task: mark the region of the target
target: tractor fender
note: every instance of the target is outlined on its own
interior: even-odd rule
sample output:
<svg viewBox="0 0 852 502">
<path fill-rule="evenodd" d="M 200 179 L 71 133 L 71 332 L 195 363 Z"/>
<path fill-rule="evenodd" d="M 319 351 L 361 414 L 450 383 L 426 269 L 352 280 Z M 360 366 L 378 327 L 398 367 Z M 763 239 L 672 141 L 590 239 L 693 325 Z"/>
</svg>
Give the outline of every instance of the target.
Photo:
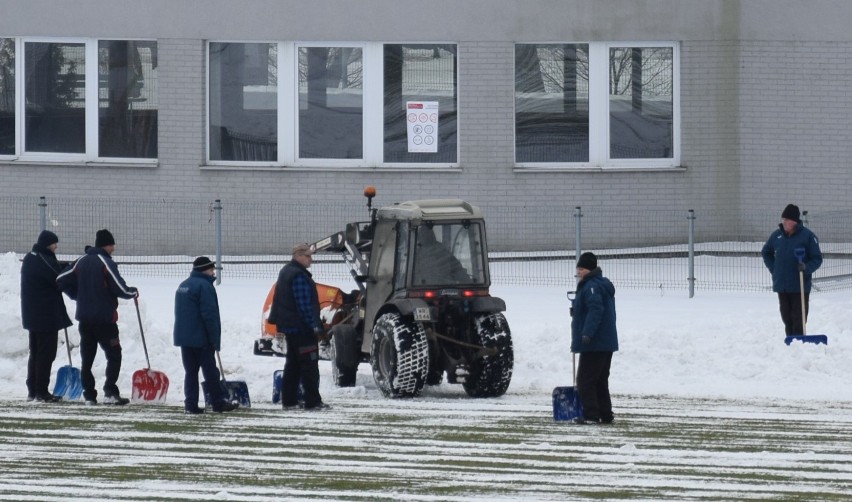
<svg viewBox="0 0 852 502">
<path fill-rule="evenodd" d="M 506 310 L 506 306 L 505 301 L 500 298 L 494 297 L 486 296 L 484 297 L 478 297 L 473 300 L 471 304 L 471 311 L 475 313 L 487 313 L 502 312 Z"/>
<path fill-rule="evenodd" d="M 401 299 L 395 299 L 390 301 L 381 309 L 385 311 L 390 304 L 403 316 L 413 316 L 416 322 L 434 322 L 435 320 L 432 315 L 432 310 L 424 300 L 416 298 L 405 298 Z"/>
</svg>

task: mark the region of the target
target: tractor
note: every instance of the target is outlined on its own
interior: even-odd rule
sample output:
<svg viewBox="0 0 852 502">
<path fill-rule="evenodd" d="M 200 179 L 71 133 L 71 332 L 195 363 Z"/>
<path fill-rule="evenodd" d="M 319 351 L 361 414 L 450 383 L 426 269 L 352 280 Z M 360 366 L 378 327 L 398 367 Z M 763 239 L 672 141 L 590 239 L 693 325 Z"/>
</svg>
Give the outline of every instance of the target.
<svg viewBox="0 0 852 502">
<path fill-rule="evenodd" d="M 440 385 L 446 373 L 448 383 L 461 384 L 470 397 L 494 397 L 503 395 L 510 384 L 514 358 L 510 329 L 504 316 L 505 302 L 489 294 L 490 278 L 484 219 L 479 208 L 457 199 L 417 200 L 374 209 L 371 204 L 376 189 L 367 186 L 365 193 L 370 221 L 347 223 L 345 229 L 312 244 L 318 253 L 341 253 L 359 289 L 346 294 L 337 288 L 317 284 L 323 319 L 329 329 L 330 339 L 321 346 L 321 354 L 331 362 L 334 382 L 340 387 L 354 386 L 359 363 L 369 362 L 378 389 L 387 397 L 412 397 L 420 394 L 425 385 Z M 283 355 L 286 346 L 274 326 L 264 321 L 263 336 L 255 342 L 255 353 L 261 355 Z M 272 296 L 270 290 L 263 318 L 267 315 Z"/>
</svg>

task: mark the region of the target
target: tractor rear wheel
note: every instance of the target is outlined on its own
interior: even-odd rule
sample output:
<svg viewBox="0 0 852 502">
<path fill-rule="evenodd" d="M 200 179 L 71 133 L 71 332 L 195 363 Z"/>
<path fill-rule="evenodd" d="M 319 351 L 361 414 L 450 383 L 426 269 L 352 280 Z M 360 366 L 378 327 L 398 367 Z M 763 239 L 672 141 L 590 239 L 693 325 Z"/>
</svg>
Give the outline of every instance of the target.
<svg viewBox="0 0 852 502">
<path fill-rule="evenodd" d="M 463 386 L 468 395 L 472 397 L 495 397 L 503 395 L 506 391 L 510 383 L 513 370 L 513 349 L 510 330 L 505 318 L 502 313 L 480 314 L 474 320 L 477 339 L 477 344 L 489 349 L 489 354 L 474 358 L 470 363 L 469 374 L 465 379 Z"/>
<path fill-rule="evenodd" d="M 404 319 L 397 313 L 385 313 L 378 319 L 373 327 L 370 358 L 374 379 L 380 391 L 387 397 L 416 397 L 424 387 L 429 367 L 429 352 L 427 338 L 422 325 L 410 319 Z"/>
</svg>

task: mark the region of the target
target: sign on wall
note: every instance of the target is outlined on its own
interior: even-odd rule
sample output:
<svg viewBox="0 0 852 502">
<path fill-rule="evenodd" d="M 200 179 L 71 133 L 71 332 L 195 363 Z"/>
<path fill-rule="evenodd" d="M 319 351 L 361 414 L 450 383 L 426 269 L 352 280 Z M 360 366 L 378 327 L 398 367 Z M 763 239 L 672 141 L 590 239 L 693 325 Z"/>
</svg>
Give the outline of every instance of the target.
<svg viewBox="0 0 852 502">
<path fill-rule="evenodd" d="M 433 153 L 437 152 L 438 140 L 438 119 L 439 103 L 435 101 L 410 101 L 406 102 L 407 118 L 408 152 L 426 152 Z"/>
</svg>

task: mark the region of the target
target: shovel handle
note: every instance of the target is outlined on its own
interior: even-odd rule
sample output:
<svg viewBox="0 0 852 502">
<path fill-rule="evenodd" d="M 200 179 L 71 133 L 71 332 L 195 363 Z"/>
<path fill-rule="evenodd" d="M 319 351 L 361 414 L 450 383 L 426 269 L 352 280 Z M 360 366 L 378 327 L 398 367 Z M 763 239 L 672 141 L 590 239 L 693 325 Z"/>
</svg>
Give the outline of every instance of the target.
<svg viewBox="0 0 852 502">
<path fill-rule="evenodd" d="M 64 328 L 64 333 L 66 344 L 66 348 L 69 362 L 69 366 L 73 366 L 72 360 L 71 357 L 70 344 L 68 335 L 67 328 Z"/>
<path fill-rule="evenodd" d="M 141 316 L 138 301 L 138 297 L 134 297 L 134 301 L 140 332 L 141 338 L 143 343 L 143 347 L 146 359 L 147 367 L 149 371 L 151 369 L 147 347 L 144 335 L 144 330 L 142 324 Z"/>
</svg>

